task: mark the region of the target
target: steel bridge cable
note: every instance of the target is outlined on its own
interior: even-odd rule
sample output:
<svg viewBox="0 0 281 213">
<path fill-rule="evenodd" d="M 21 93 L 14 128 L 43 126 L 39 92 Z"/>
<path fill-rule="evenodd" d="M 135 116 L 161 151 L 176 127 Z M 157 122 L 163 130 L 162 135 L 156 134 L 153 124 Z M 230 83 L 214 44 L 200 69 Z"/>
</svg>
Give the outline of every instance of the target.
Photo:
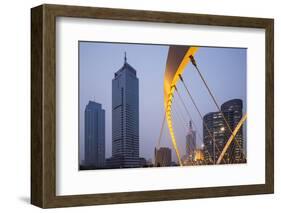
<svg viewBox="0 0 281 213">
<path fill-rule="evenodd" d="M 178 121 L 179 119 L 181 121 L 183 125 L 181 125 L 183 130 L 186 131 L 185 125 L 188 123 L 184 121 L 183 116 L 180 116 L 178 109 L 175 107 L 175 103 L 174 102 L 174 107 L 172 109 L 174 113 L 175 111 L 175 118 L 176 116 Z M 196 145 L 195 143 L 194 145 Z"/>
<path fill-rule="evenodd" d="M 157 147 L 159 147 L 161 142 L 163 131 L 165 122 L 166 114 L 165 112 L 164 115 L 161 127 L 159 136 L 157 144 Z"/>
<path fill-rule="evenodd" d="M 194 127 L 195 131 L 196 131 L 198 136 L 199 136 L 199 139 L 204 146 L 203 138 L 199 132 L 199 130 L 196 125 L 192 118 L 190 113 L 186 106 L 185 105 L 182 98 L 181 97 L 177 90 L 176 91 L 176 92 L 180 100 L 180 101 L 184 107 L 187 114 L 190 120 Z M 211 156 L 210 151 L 209 153 L 208 149 L 205 150 L 207 151 L 209 156 Z M 212 164 L 213 162 L 213 161 L 210 157 L 209 161 L 210 160 Z M 175 103 L 174 104 L 175 106 Z M 196 145 L 195 146 L 196 148 Z"/>
<path fill-rule="evenodd" d="M 190 115 L 190 114 L 183 102 L 182 103 L 186 109 L 187 113 L 189 116 L 189 118 L 194 127 L 195 131 L 196 131 L 198 136 L 199 136 L 199 139 L 202 143 L 204 146 L 203 138 L 199 132 L 199 130 L 196 125 L 191 116 Z M 211 155 L 208 150 L 207 148 L 206 151 L 207 151 L 209 156 L 211 156 Z M 213 163 L 213 160 L 210 158 L 209 160 Z M 179 96 L 178 92 L 176 90 L 176 92 L 178 95 Z M 184 121 L 184 123 L 188 123 L 186 122 Z M 195 146 L 196 148 L 196 143 Z M 174 104 L 175 106 L 175 103 Z M 176 112 L 177 114 L 177 111 Z"/>
<path fill-rule="evenodd" d="M 178 106 L 176 99 L 175 98 L 175 102 L 174 105 L 178 107 L 176 108 L 180 110 L 178 110 L 179 114 L 186 125 L 187 124 L 188 124 L 189 121 L 185 119 L 185 113 L 182 112 L 180 108 L 182 108 Z"/>
<path fill-rule="evenodd" d="M 177 109 L 175 108 L 177 107 L 173 107 L 173 111 L 175 112 L 176 116 L 178 119 L 179 120 L 181 121 L 183 125 L 182 126 L 185 131 L 185 127 L 183 127 L 187 124 L 184 120 L 182 116 L 181 117 Z M 174 104 L 175 106 L 175 103 Z"/>
<path fill-rule="evenodd" d="M 186 131 L 185 127 L 185 123 L 183 119 L 179 114 L 176 108 L 177 107 L 173 107 L 172 110 L 173 114 L 172 112 L 172 118 L 174 118 L 174 120 L 178 120 L 178 121 L 182 123 L 180 124 L 179 125 L 183 128 L 181 129 L 185 132 Z M 175 102 L 174 105 L 175 106 Z M 185 151 L 184 152 L 185 154 Z"/>
<path fill-rule="evenodd" d="M 203 124 L 207 130 L 209 135 L 209 137 L 211 137 L 216 149 L 220 152 L 220 150 L 214 141 L 215 141 L 214 138 L 211 133 L 209 129 L 205 123 L 199 110 L 198 111 L 198 112 L 203 122 Z M 185 109 L 191 120 L 192 120 L 192 118 L 183 100 L 183 99 L 179 93 L 176 87 L 174 88 L 176 88 L 176 92 L 181 101 L 181 102 L 183 105 Z M 193 121 L 191 122 L 193 122 L 196 129 L 199 129 L 196 126 L 195 122 Z M 211 160 L 214 164 L 215 162 L 215 158 L 212 160 Z M 207 151 L 210 156 L 211 156 L 208 150 Z M 203 139 L 202 137 L 202 141 L 203 143 Z M 225 163 L 226 163 L 224 159 L 223 159 Z"/>
<path fill-rule="evenodd" d="M 158 150 L 160 146 L 161 140 L 163 134 L 164 124 L 165 126 L 166 113 L 165 113 L 161 128 L 159 138 L 158 137 L 158 142 L 156 150 L 155 159 L 155 164 L 157 167 L 156 163 L 157 155 L 158 154 L 157 150 Z M 178 120 L 181 120 L 184 124 L 184 121 L 178 118 L 181 116 L 178 116 L 178 114 L 174 107 L 171 108 L 171 113 L 174 108 L 174 111 Z M 171 116 L 172 119 L 174 117 L 172 113 Z M 164 154 L 165 156 L 165 153 Z"/>
<path fill-rule="evenodd" d="M 222 159 L 223 159 L 224 155 L 226 152 L 233 139 L 236 135 L 238 131 L 239 131 L 242 126 L 244 122 L 247 118 L 247 114 L 245 114 L 242 118 L 237 125 L 234 130 L 233 135 L 231 135 L 226 144 L 216 164 L 219 164 Z"/>
<path fill-rule="evenodd" d="M 173 93 L 174 88 L 172 87 L 171 86 L 171 91 L 168 96 L 169 98 L 167 102 L 166 111 L 166 115 L 167 125 L 170 131 L 171 141 L 172 139 L 172 144 L 176 153 L 180 166 L 182 166 L 182 164 L 179 151 L 177 145 L 175 135 L 173 130 L 173 126 L 172 122 L 171 113 L 172 100 L 174 96 Z"/>
<path fill-rule="evenodd" d="M 190 112 L 189 112 L 184 104 L 185 103 L 182 103 L 186 109 L 189 119 L 194 127 L 194 128 L 197 133 L 199 137 L 199 140 L 203 143 L 201 144 L 205 144 L 203 142 L 203 138 L 199 132 L 199 129 L 197 127 L 190 114 Z M 177 115 L 177 117 L 180 117 L 182 122 L 183 122 L 184 125 L 188 123 L 189 122 L 185 120 L 184 117 L 180 111 L 180 110 L 175 110 L 177 109 L 173 108 Z M 174 104 L 174 106 L 178 104 L 175 103 L 177 103 L 175 99 Z M 210 156 L 210 153 L 208 151 L 207 149 L 207 151 Z M 193 145 L 196 147 L 196 144 Z M 178 107 L 176 108 L 178 109 Z M 178 95 L 179 97 L 179 94 Z"/>
<path fill-rule="evenodd" d="M 178 122 L 182 122 L 183 125 L 178 124 L 182 127 L 182 129 L 185 131 L 184 125 L 185 123 L 183 119 L 179 114 L 175 106 L 175 104 L 174 102 L 174 105 L 172 106 L 171 107 L 171 117 L 173 120 L 177 120 Z M 173 101 L 175 102 L 175 100 Z"/>
<path fill-rule="evenodd" d="M 177 109 L 174 107 L 173 108 L 173 109 L 175 113 L 176 116 L 174 116 L 178 118 L 179 121 L 180 119 L 183 125 L 182 126 L 182 127 L 184 131 L 186 131 L 185 126 L 184 128 L 185 124 L 186 124 L 188 123 L 183 120 L 183 117 L 180 116 Z M 187 150 L 189 148 L 187 144 L 186 145 Z M 192 145 L 194 145 L 194 147 L 196 147 L 196 143 Z M 175 102 L 174 105 L 175 107 Z M 201 136 L 200 138 L 202 139 Z M 195 129 L 196 131 L 196 128 Z"/>
<path fill-rule="evenodd" d="M 216 143 L 215 142 L 214 136 L 212 135 L 210 130 L 204 121 L 204 120 L 201 113 L 198 108 L 194 100 L 186 86 L 184 82 L 182 80 L 182 84 L 183 83 L 186 90 L 192 101 L 192 102 L 196 109 L 200 117 L 203 122 L 203 124 L 207 130 L 209 135 L 209 136 L 213 142 L 213 145 L 214 143 L 216 149 L 220 152 L 221 152 Z M 187 108 L 184 103 L 183 99 L 177 89 L 177 87 L 175 87 L 175 90 L 184 107 L 190 118 L 191 118 L 191 116 Z M 215 157 L 213 160 L 213 163 L 215 163 Z M 179 75 L 179 78 L 182 79 L 181 75 Z M 223 160 L 226 164 L 225 159 L 223 159 Z M 195 123 L 193 122 L 195 126 L 196 127 Z"/>
<path fill-rule="evenodd" d="M 159 149 L 163 133 L 164 125 L 165 123 L 166 113 L 164 113 L 164 117 L 162 123 L 159 136 L 156 146 L 155 160 L 155 164 L 156 166 L 157 152 L 158 154 L 157 150 Z"/>
<path fill-rule="evenodd" d="M 177 89 L 176 92 L 180 100 L 180 101 L 184 107 L 185 110 L 188 115 L 188 116 L 190 119 L 192 123 L 195 128 L 195 130 L 199 130 L 200 129 L 198 129 L 196 124 L 192 118 L 192 117 L 189 111 L 185 105 L 185 104 L 181 96 L 178 91 Z M 199 135 L 199 131 L 198 132 L 198 134 L 201 138 L 202 143 L 203 141 L 203 140 L 200 134 Z"/>
<path fill-rule="evenodd" d="M 209 136 L 213 142 L 213 143 L 219 152 L 221 153 L 221 152 L 217 145 L 215 141 L 214 136 L 211 132 L 207 125 L 206 124 L 200 111 L 196 103 L 195 102 L 193 97 L 187 87 L 184 81 L 183 80 L 182 76 L 179 73 L 179 77 L 184 86 L 185 89 L 188 94 L 200 117 L 203 122 L 204 127 L 207 129 Z M 213 161 L 215 164 L 215 155 Z M 225 159 L 223 159 L 225 163 Z"/>
<path fill-rule="evenodd" d="M 232 136 L 233 136 L 233 132 L 223 113 L 221 111 L 217 101 L 216 100 L 214 96 L 206 82 L 205 79 L 201 73 L 199 69 L 193 56 L 191 54 L 189 57 L 191 61 L 191 62 L 197 71 L 200 77 L 208 91 L 219 112 L 221 113 L 225 123 L 226 123 L 227 126 Z M 234 139 L 239 148 L 243 154 L 244 155 L 243 151 L 239 143 L 238 142 L 234 136 Z"/>
</svg>

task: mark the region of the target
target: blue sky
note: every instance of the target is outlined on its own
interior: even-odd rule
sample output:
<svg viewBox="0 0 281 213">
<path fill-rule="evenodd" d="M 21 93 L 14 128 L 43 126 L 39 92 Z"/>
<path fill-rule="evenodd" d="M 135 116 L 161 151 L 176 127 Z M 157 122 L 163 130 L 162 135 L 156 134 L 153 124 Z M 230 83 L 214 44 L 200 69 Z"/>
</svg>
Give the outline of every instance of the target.
<svg viewBox="0 0 281 213">
<path fill-rule="evenodd" d="M 110 43 L 79 42 L 79 86 L 80 92 L 79 111 L 80 115 L 79 122 L 79 139 L 80 155 L 83 159 L 84 153 L 84 112 L 86 104 L 91 100 L 101 103 L 106 112 L 106 157 L 111 157 L 111 83 L 115 72 L 123 66 L 124 60 L 124 52 L 127 51 L 127 62 L 137 70 L 137 76 L 139 80 L 140 138 L 140 156 L 145 157 L 147 159 L 153 159 L 154 149 L 157 143 L 164 114 L 163 85 L 165 68 L 169 45 L 149 45 Z M 215 96 L 219 104 L 231 99 L 238 98 L 242 99 L 244 104 L 243 111 L 246 112 L 246 88 L 247 50 L 244 48 L 234 48 L 200 47 L 195 56 L 198 66 Z M 209 112 L 217 111 L 215 106 L 204 85 L 194 67 L 189 64 L 184 71 L 183 77 L 200 110 L 203 115 Z M 185 139 L 189 118 L 176 94 L 173 105 L 174 121 L 174 125 L 181 155 L 184 155 Z M 181 83 L 182 82 L 178 82 L 178 89 L 185 102 L 197 127 L 197 142 L 198 148 L 202 143 L 199 137 L 202 137 L 202 121 L 187 95 Z M 165 126 L 161 142 L 161 146 L 172 147 L 168 130 L 166 124 Z M 173 160 L 177 159 L 173 151 Z"/>
</svg>

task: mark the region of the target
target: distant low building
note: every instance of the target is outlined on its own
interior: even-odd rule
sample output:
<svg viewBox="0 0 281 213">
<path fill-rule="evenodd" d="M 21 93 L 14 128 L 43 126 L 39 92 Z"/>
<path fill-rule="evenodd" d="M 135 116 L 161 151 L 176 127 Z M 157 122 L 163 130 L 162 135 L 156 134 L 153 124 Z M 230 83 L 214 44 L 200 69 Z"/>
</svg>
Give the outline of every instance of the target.
<svg viewBox="0 0 281 213">
<path fill-rule="evenodd" d="M 180 166 L 179 162 L 178 161 L 176 162 L 172 161 L 171 164 L 171 166 Z"/>
<path fill-rule="evenodd" d="M 139 166 L 142 167 L 146 167 L 147 162 L 145 158 L 139 158 Z"/>
<path fill-rule="evenodd" d="M 160 167 L 171 166 L 172 160 L 172 158 L 171 149 L 167 147 L 160 147 L 159 149 L 155 148 L 155 165 L 156 167 Z"/>
<path fill-rule="evenodd" d="M 146 167 L 153 167 L 154 166 L 152 160 L 153 159 L 149 159 L 147 160 L 146 161 Z"/>
</svg>

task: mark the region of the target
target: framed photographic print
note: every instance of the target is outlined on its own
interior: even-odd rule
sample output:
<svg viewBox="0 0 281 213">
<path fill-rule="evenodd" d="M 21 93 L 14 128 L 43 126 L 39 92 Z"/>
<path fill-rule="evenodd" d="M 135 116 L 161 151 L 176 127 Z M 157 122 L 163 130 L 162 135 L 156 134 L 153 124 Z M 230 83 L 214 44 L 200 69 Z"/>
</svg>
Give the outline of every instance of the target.
<svg viewBox="0 0 281 213">
<path fill-rule="evenodd" d="M 184 199 L 274 193 L 274 188 L 274 97 L 274 23 L 272 19 L 191 14 L 132 10 L 55 5 L 42 5 L 31 9 L 31 97 L 32 122 L 31 159 L 31 204 L 44 208 Z"/>
</svg>

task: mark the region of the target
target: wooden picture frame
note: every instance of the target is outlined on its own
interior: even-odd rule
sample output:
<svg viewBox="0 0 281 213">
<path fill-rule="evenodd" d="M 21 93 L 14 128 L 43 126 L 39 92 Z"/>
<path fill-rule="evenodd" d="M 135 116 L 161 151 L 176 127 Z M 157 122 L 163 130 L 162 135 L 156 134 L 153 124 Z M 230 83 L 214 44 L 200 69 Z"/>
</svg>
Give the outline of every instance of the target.
<svg viewBox="0 0 281 213">
<path fill-rule="evenodd" d="M 176 13 L 134 10 L 101 8 L 55 5 L 42 5 L 31 9 L 31 203 L 42 208 L 107 204 L 141 202 L 198 198 L 261 194 L 274 193 L 274 19 L 240 17 Z M 56 196 L 56 65 L 56 17 L 88 18 L 118 20 L 185 24 L 238 27 L 257 28 L 265 29 L 266 69 L 266 117 L 265 121 L 266 129 L 266 153 L 265 184 L 200 188 L 163 190 L 153 191 L 141 191 L 131 192 L 78 195 L 60 196 Z"/>
</svg>

